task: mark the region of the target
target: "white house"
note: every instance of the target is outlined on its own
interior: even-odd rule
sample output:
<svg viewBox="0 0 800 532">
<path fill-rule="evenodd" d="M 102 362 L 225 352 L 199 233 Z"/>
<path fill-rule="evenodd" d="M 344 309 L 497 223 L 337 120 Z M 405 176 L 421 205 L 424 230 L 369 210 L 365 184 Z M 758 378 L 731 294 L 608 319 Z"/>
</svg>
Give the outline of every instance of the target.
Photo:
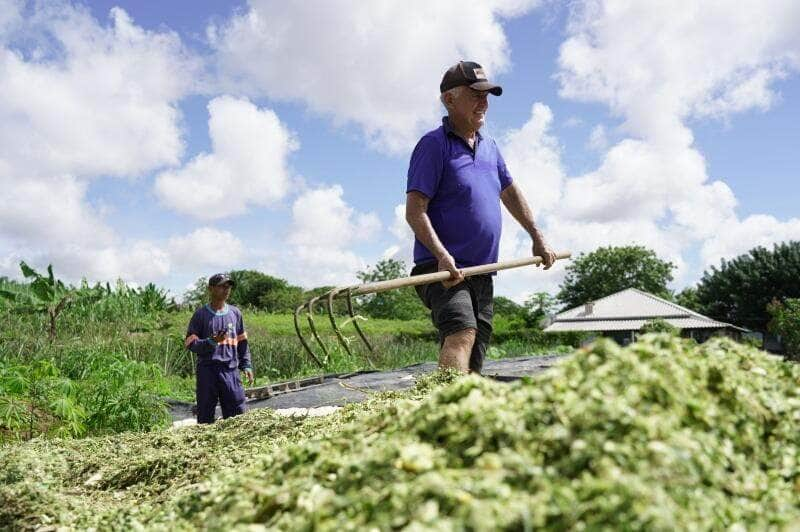
<svg viewBox="0 0 800 532">
<path fill-rule="evenodd" d="M 612 337 L 623 346 L 635 340 L 635 336 L 645 323 L 656 319 L 660 319 L 681 330 L 683 336 L 690 337 L 702 342 L 715 334 L 724 334 L 737 337 L 747 330 L 728 323 L 717 321 L 681 306 L 646 292 L 634 288 L 630 288 L 557 314 L 543 331 L 548 332 L 558 332 L 577 331 L 594 332 L 603 336 Z"/>
</svg>

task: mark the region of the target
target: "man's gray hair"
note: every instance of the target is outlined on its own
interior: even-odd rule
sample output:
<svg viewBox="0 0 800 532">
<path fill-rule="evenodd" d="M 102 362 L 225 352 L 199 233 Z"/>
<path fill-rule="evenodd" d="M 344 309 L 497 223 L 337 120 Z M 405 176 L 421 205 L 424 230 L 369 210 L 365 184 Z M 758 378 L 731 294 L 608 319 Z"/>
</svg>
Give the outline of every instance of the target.
<svg viewBox="0 0 800 532">
<path fill-rule="evenodd" d="M 450 94 L 454 97 L 458 97 L 462 91 L 466 87 L 462 86 L 458 86 L 453 88 L 446 91 L 440 95 L 440 101 L 449 112 L 449 109 L 445 99 L 446 94 Z"/>
</svg>

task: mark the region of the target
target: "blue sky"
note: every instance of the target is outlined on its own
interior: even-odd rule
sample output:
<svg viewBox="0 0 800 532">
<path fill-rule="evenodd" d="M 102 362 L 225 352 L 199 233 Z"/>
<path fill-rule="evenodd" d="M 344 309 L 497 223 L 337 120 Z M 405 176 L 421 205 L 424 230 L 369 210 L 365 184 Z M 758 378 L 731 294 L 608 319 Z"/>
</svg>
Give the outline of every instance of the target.
<svg viewBox="0 0 800 532">
<path fill-rule="evenodd" d="M 0 218 L 0 274 L 16 276 L 21 258 L 42 266 L 50 262 L 68 279 L 154 281 L 179 295 L 196 277 L 231 268 L 255 268 L 305 286 L 354 282 L 356 272 L 386 256 L 408 261 L 412 242 L 400 216 L 409 153 L 420 134 L 439 125 L 438 85 L 443 69 L 459 59 L 480 61 L 504 87 L 504 96 L 492 99 L 485 132 L 497 138 L 549 241 L 557 249 L 585 253 L 601 245 L 644 244 L 677 265 L 674 289 L 695 283 L 705 268 L 757 246 L 800 237 L 798 123 L 800 116 L 800 39 L 795 35 L 800 12 L 790 1 L 697 7 L 677 15 L 665 6 L 609 1 L 565 3 L 528 0 L 490 0 L 465 5 L 459 2 L 358 4 L 344 1 L 288 4 L 264 0 L 231 3 L 206 1 L 30 3 L 0 0 L 0 108 L 0 179 L 16 200 Z M 563 264 L 546 273 L 533 269 L 501 275 L 497 292 L 520 300 L 537 290 L 555 291 L 563 275 Z M 504 259 L 529 253 L 529 242 L 513 221 L 507 218 L 501 252 Z"/>
</svg>

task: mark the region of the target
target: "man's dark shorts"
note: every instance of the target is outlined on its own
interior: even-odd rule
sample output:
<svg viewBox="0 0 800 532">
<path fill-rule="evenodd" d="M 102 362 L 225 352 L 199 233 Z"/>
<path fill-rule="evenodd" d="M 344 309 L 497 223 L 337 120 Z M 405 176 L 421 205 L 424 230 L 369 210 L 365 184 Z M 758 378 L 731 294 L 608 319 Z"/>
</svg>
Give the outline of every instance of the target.
<svg viewBox="0 0 800 532">
<path fill-rule="evenodd" d="M 439 282 L 415 287 L 417 293 L 425 306 L 430 309 L 432 322 L 439 332 L 440 346 L 446 337 L 461 330 L 472 328 L 477 330 L 477 337 L 470 358 L 469 366 L 470 370 L 477 373 L 481 371 L 492 332 L 493 304 L 493 279 L 491 275 L 479 275 L 469 277 L 457 285 L 447 289 Z M 439 269 L 436 263 L 430 262 L 417 265 L 411 271 L 411 276 L 435 272 Z"/>
</svg>

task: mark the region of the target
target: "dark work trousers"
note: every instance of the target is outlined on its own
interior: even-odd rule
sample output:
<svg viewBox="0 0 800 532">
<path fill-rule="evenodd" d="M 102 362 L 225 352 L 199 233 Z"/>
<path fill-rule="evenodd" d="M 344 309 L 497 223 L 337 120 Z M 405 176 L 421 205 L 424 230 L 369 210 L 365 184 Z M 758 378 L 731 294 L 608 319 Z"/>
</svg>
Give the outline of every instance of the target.
<svg viewBox="0 0 800 532">
<path fill-rule="evenodd" d="M 447 289 L 439 282 L 415 287 L 418 295 L 426 307 L 431 310 L 431 320 L 439 332 L 440 348 L 446 337 L 456 332 L 470 328 L 477 330 L 476 339 L 470 356 L 469 367 L 470 371 L 480 374 L 491 337 L 493 313 L 493 278 L 489 274 L 472 276 L 457 285 Z M 415 266 L 410 275 L 418 275 L 437 271 L 438 267 L 437 263 L 426 263 Z"/>
<path fill-rule="evenodd" d="M 213 423 L 215 419 L 215 410 L 219 400 L 221 407 L 223 418 L 227 418 L 246 412 L 245 395 L 238 368 L 231 369 L 220 365 L 201 365 L 197 367 L 196 382 L 197 423 Z"/>
</svg>

